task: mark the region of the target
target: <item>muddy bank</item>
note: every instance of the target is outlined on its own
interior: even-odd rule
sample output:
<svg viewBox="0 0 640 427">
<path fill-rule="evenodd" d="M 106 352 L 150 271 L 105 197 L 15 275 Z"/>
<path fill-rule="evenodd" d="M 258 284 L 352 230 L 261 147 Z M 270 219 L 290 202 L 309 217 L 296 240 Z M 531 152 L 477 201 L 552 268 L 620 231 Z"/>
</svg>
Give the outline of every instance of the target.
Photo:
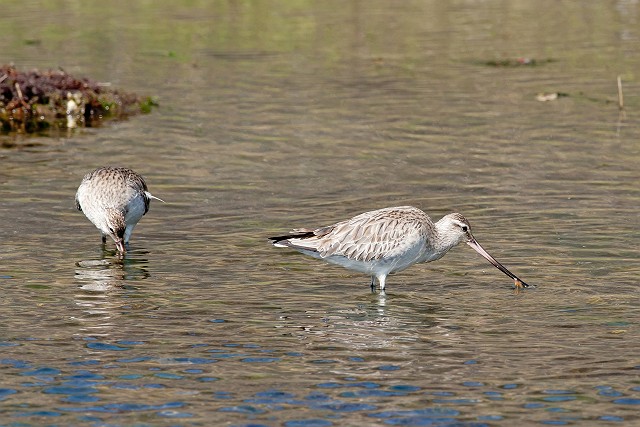
<svg viewBox="0 0 640 427">
<path fill-rule="evenodd" d="M 105 120 L 122 119 L 136 114 L 149 112 L 155 103 L 149 98 L 141 97 L 135 94 L 112 89 L 109 83 L 101 83 L 85 77 L 80 78 L 71 75 L 62 70 L 51 70 L 42 72 L 38 70 L 21 71 L 10 65 L 0 66 L 0 129 L 5 132 L 14 131 L 29 133 L 51 128 L 93 127 L 101 125 Z"/>
</svg>

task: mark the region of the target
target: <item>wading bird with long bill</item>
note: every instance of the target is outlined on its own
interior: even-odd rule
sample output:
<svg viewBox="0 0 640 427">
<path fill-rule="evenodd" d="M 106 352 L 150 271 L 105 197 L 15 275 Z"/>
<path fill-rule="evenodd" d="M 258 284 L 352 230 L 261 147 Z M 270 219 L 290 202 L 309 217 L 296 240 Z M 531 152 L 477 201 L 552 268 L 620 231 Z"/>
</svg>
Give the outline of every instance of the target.
<svg viewBox="0 0 640 427">
<path fill-rule="evenodd" d="M 295 229 L 286 235 L 269 238 L 275 247 L 288 247 L 310 256 L 360 272 L 371 275 L 371 288 L 375 291 L 375 280 L 379 283 L 380 290 L 384 291 L 386 278 L 389 274 L 401 271 L 417 263 L 434 261 L 440 259 L 452 248 L 463 242 L 467 244 L 514 281 L 516 288 L 525 288 L 530 287 L 491 256 L 473 237 L 469 223 L 460 213 L 451 213 L 434 223 L 426 213 L 419 209 L 411 206 L 400 206 L 381 209 L 363 213 L 350 219 L 316 229 Z"/>
</svg>

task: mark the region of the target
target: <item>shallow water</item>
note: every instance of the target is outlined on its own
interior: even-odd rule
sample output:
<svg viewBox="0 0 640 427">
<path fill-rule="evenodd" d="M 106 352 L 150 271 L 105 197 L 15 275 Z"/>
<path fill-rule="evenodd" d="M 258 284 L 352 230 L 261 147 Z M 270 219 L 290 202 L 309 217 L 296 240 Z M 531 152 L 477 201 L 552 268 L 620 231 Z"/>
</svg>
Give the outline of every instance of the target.
<svg viewBox="0 0 640 427">
<path fill-rule="evenodd" d="M 640 5 L 632 0 L 592 4 L 554 2 L 350 2 L 193 2 L 141 5 L 119 2 L 98 6 L 75 4 L 3 5 L 0 60 L 25 68 L 62 68 L 157 98 L 161 106 L 151 114 L 104 127 L 42 137 L 2 136 L 0 179 L 0 317 L 0 415 L 3 425 L 279 425 L 290 427 L 361 425 L 630 425 L 639 422 L 640 385 L 638 276 L 640 272 L 638 82 Z M 370 294 L 368 277 L 270 246 L 265 237 L 296 227 L 325 225 L 373 208 L 409 204 L 420 207 L 436 218 L 456 210 L 470 219 L 477 240 L 504 265 L 537 288 L 515 294 L 510 280 L 465 246 L 456 249 L 434 264 L 416 266 L 389 278 L 387 295 Z M 133 234 L 130 251 L 120 260 L 109 243 L 103 251 L 97 230 L 74 207 L 73 195 L 84 173 L 102 164 L 129 166 L 146 176 L 151 191 L 168 203 L 154 203 Z M 535 67 L 491 67 L 483 62 L 523 57 L 555 60 Z M 617 111 L 615 76 L 624 81 L 626 113 Z M 547 104 L 534 100 L 538 92 L 562 92 L 570 95 Z"/>
</svg>

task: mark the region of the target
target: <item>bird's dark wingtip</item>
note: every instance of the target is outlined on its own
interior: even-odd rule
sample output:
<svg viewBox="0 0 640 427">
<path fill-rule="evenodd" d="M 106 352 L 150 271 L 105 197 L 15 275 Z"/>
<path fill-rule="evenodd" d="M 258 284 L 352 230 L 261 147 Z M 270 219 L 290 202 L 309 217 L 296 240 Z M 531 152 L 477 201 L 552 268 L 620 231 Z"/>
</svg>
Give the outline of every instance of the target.
<svg viewBox="0 0 640 427">
<path fill-rule="evenodd" d="M 298 232 L 280 236 L 268 237 L 269 241 L 270 239 L 274 245 L 275 245 L 293 238 L 301 239 L 308 238 L 316 236 L 313 231 L 305 231 L 303 232 Z"/>
</svg>

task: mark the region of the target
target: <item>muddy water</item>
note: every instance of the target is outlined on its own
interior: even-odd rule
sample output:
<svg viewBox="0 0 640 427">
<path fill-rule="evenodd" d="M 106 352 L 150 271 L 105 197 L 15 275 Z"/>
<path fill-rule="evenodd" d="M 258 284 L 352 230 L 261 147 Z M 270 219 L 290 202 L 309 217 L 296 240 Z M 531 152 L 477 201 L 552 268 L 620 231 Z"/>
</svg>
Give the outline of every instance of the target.
<svg viewBox="0 0 640 427">
<path fill-rule="evenodd" d="M 398 425 L 631 424 L 639 422 L 640 384 L 638 279 L 639 275 L 640 133 L 638 129 L 639 5 L 631 0 L 595 4 L 544 2 L 284 2 L 232 2 L 138 3 L 5 5 L 1 17 L 0 60 L 25 68 L 62 68 L 157 98 L 161 106 L 152 114 L 102 128 L 41 137 L 2 136 L 0 183 L 0 376 L 0 417 L 6 425 L 250 425 L 287 426 Z M 324 225 L 370 209 L 409 204 L 421 207 L 435 218 L 456 210 L 471 220 L 476 238 L 501 262 L 538 288 L 515 294 L 508 279 L 467 247 L 458 247 L 437 263 L 417 266 L 389 278 L 387 295 L 370 294 L 367 277 L 269 246 L 265 237 L 296 227 Z M 155 203 L 134 232 L 129 253 L 119 260 L 110 244 L 103 251 L 97 231 L 74 207 L 73 195 L 84 173 L 101 164 L 130 166 L 146 176 L 151 191 L 168 203 Z M 485 62 L 517 58 L 553 59 L 537 66 L 494 67 Z M 615 76 L 624 81 L 626 113 L 617 111 Z M 545 104 L 534 99 L 539 92 L 561 92 L 570 95 Z"/>
</svg>

